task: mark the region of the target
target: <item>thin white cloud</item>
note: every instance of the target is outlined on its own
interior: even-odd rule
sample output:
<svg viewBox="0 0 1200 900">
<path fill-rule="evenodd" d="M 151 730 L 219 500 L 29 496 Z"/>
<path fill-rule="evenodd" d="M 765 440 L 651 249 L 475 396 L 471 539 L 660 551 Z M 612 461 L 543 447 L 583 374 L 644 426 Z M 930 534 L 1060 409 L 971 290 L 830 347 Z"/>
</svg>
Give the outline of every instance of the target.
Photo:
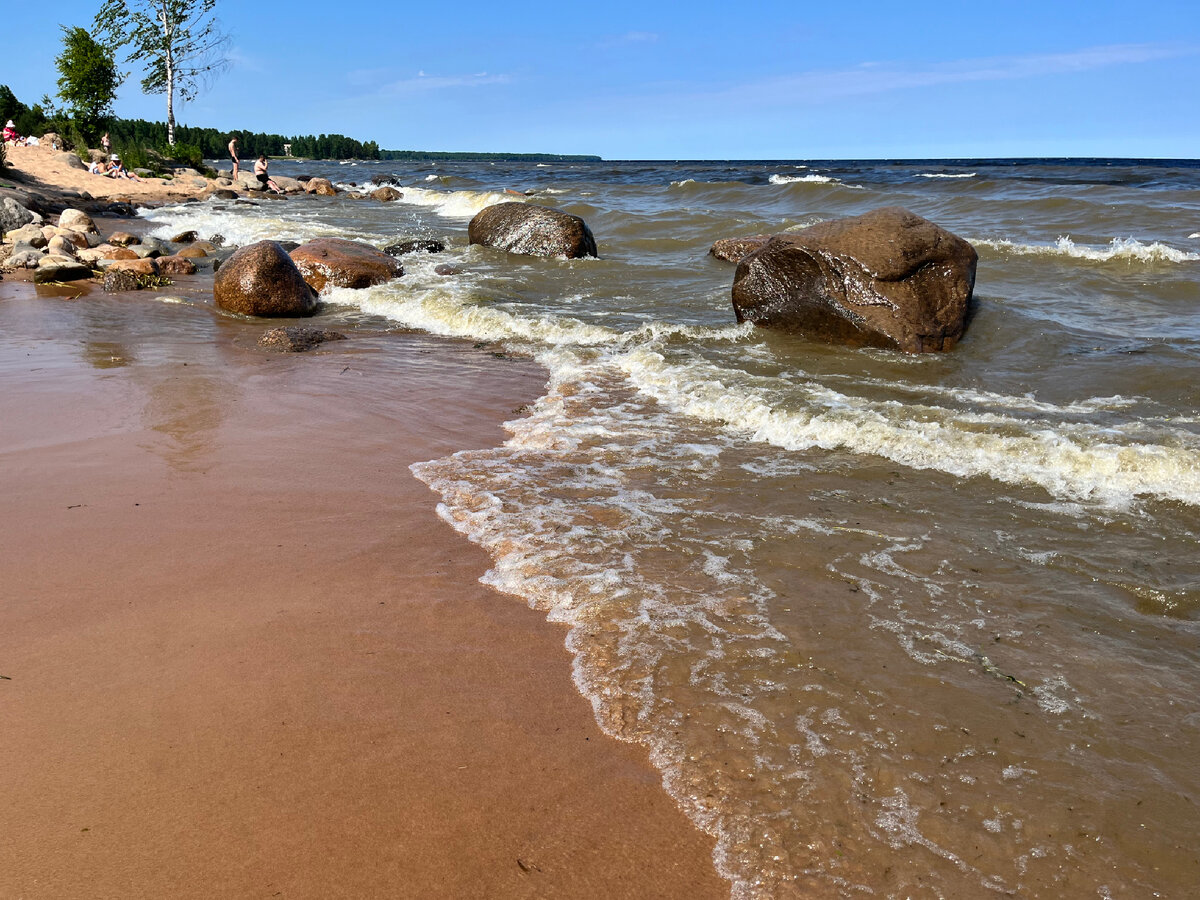
<svg viewBox="0 0 1200 900">
<path fill-rule="evenodd" d="M 609 49 L 633 45 L 658 43 L 660 35 L 654 32 L 633 30 L 620 35 L 609 36 L 597 42 L 595 46 L 601 49 Z"/>
<path fill-rule="evenodd" d="M 745 98 L 761 92 L 815 102 L 850 96 L 880 93 L 909 88 L 961 83 L 1036 78 L 1160 60 L 1196 54 L 1200 49 L 1190 46 L 1159 44 L 1126 44 L 1095 47 L 1060 53 L 959 60 L 916 66 L 871 61 L 849 69 L 809 71 L 718 91 L 717 96 Z"/>
<path fill-rule="evenodd" d="M 229 61 L 232 68 L 252 72 L 261 72 L 265 71 L 265 67 L 259 59 L 259 58 L 246 54 L 241 47 L 232 46 L 225 55 Z"/>
<path fill-rule="evenodd" d="M 394 81 L 379 86 L 379 92 L 390 94 L 413 93 L 458 88 L 474 88 L 488 85 L 509 83 L 512 78 L 508 75 L 483 72 L 466 75 L 440 76 L 428 74 L 422 70 L 418 72 L 416 77 Z"/>
</svg>

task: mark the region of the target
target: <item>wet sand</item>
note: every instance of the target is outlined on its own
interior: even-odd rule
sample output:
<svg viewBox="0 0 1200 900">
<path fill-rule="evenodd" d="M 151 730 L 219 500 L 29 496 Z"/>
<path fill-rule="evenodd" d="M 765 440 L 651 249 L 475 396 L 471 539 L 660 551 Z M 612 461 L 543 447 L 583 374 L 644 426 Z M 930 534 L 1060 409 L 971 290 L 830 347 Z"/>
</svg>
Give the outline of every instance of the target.
<svg viewBox="0 0 1200 900">
<path fill-rule="evenodd" d="M 306 354 L 274 355 L 253 346 L 269 324 L 236 320 L 211 309 L 204 278 L 179 279 L 173 304 L 147 293 L 120 295 L 39 288 L 7 278 L 0 287 L 0 491 L 4 523 L 0 570 L 0 874 L 0 897 L 724 897 L 729 887 L 712 869 L 712 840 L 696 831 L 665 794 L 642 749 L 605 738 L 573 685 L 562 632 L 519 601 L 477 584 L 488 559 L 435 516 L 435 496 L 407 471 L 410 463 L 502 440 L 501 421 L 541 392 L 545 373 L 527 361 L 498 361 L 482 350 L 410 334 L 361 334 Z"/>
</svg>

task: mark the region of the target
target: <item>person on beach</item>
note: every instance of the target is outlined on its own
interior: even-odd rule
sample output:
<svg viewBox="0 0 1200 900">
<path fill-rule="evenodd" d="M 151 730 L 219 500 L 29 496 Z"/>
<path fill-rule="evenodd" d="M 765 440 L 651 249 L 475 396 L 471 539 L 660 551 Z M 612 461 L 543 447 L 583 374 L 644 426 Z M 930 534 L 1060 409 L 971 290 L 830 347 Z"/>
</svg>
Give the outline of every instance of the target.
<svg viewBox="0 0 1200 900">
<path fill-rule="evenodd" d="M 283 193 L 278 186 L 268 175 L 268 162 L 265 155 L 260 155 L 254 165 L 254 173 L 260 185 L 261 190 L 266 191 L 269 189 L 273 190 L 277 193 Z"/>
<path fill-rule="evenodd" d="M 105 155 L 111 154 L 111 144 L 109 134 L 106 132 L 100 139 L 101 148 Z"/>
<path fill-rule="evenodd" d="M 125 178 L 137 181 L 141 181 L 140 177 L 125 168 L 118 155 L 115 154 L 111 156 L 111 163 L 107 175 L 113 178 Z"/>
<path fill-rule="evenodd" d="M 28 141 L 20 136 L 16 130 L 13 120 L 9 119 L 6 123 L 3 130 L 3 141 L 7 143 L 11 141 L 12 143 L 24 146 L 28 146 Z"/>
<path fill-rule="evenodd" d="M 88 172 L 95 175 L 108 175 L 109 169 L 109 163 L 107 160 L 93 161 L 89 166 Z"/>
<path fill-rule="evenodd" d="M 228 145 L 228 149 L 232 162 L 232 178 L 235 182 L 238 178 L 239 172 L 238 146 L 238 139 L 235 134 L 231 139 Z"/>
</svg>

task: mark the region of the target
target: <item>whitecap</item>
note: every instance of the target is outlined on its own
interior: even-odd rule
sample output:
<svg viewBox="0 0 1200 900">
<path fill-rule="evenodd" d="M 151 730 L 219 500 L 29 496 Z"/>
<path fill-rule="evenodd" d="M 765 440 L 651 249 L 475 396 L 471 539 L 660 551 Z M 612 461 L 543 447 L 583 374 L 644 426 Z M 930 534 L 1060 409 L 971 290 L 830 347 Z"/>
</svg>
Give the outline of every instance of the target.
<svg viewBox="0 0 1200 900">
<path fill-rule="evenodd" d="M 1113 238 L 1107 246 L 1078 245 L 1068 236 L 1061 236 L 1052 244 L 1021 243 L 1005 239 L 987 239 L 971 240 L 973 244 L 987 247 L 1003 252 L 1024 255 L 1059 256 L 1069 258 L 1100 262 L 1117 261 L 1154 263 L 1165 262 L 1174 263 L 1200 261 L 1200 253 L 1181 250 L 1160 242 L 1145 243 L 1132 238 Z"/>
</svg>

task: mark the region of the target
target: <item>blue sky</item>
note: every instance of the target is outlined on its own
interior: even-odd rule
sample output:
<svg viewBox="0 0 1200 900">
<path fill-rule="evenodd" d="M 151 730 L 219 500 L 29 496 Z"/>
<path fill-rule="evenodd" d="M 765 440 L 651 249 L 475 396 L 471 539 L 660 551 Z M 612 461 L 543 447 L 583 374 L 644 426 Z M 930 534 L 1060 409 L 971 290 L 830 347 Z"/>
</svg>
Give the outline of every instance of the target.
<svg viewBox="0 0 1200 900">
<path fill-rule="evenodd" d="M 230 36 L 230 69 L 176 114 L 179 123 L 288 134 L 338 132 L 394 149 L 588 153 L 611 159 L 972 157 L 977 156 L 1200 156 L 1200 9 L 1192 2 L 1059 2 L 994 4 L 913 2 L 607 3 L 525 7 L 462 0 L 448 5 L 345 0 L 335 3 L 218 0 L 219 17 Z M 62 50 L 59 24 L 88 26 L 101 1 L 59 0 L 48 7 L 14 2 L 4 15 L 6 39 L 0 76 L 26 104 L 55 91 L 54 57 Z M 137 75 L 124 84 L 115 109 L 121 116 L 165 119 L 165 99 L 140 95 Z"/>
</svg>

